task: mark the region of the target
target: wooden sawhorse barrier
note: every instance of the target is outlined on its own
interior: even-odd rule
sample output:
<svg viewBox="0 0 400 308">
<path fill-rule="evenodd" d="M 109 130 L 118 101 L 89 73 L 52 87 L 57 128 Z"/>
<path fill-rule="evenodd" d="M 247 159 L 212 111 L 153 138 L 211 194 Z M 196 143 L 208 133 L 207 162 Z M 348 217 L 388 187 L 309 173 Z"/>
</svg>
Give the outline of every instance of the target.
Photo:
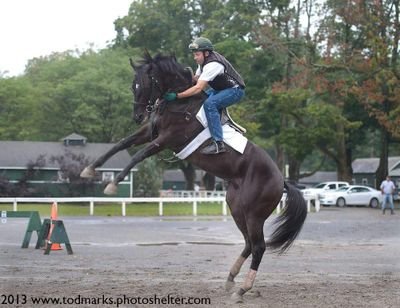
<svg viewBox="0 0 400 308">
<path fill-rule="evenodd" d="M 2 219 L 9 218 L 29 218 L 28 224 L 22 244 L 21 248 L 28 248 L 29 246 L 30 240 L 33 232 L 36 231 L 38 236 L 38 240 L 36 245 L 36 249 L 39 245 L 40 248 L 39 234 L 42 228 L 42 225 L 39 213 L 38 211 L 2 211 L 1 213 L 1 217 Z"/>
<path fill-rule="evenodd" d="M 38 236 L 38 242 L 45 243 L 48 245 L 42 245 L 45 246 L 45 250 L 44 254 L 49 254 L 51 249 L 52 243 L 65 244 L 68 254 L 73 254 L 72 248 L 64 225 L 62 220 L 58 220 L 44 219 L 42 227 L 40 232 Z M 49 235 L 50 231 L 53 224 L 53 228 L 49 239 Z M 40 247 L 35 247 L 38 248 Z"/>
<path fill-rule="evenodd" d="M 44 219 L 43 225 L 41 221 L 39 211 L 1 211 L 1 219 L 12 218 L 29 218 L 28 224 L 22 244 L 21 248 L 28 248 L 32 234 L 35 230 L 37 233 L 37 237 L 38 237 L 35 249 L 38 249 L 46 246 L 44 254 L 49 254 L 51 249 L 51 244 L 54 243 L 65 244 L 68 254 L 73 254 L 72 248 L 64 225 L 62 220 L 58 220 Z M 49 240 L 48 238 L 52 223 L 54 225 Z M 47 246 L 45 245 L 47 240 Z"/>
</svg>

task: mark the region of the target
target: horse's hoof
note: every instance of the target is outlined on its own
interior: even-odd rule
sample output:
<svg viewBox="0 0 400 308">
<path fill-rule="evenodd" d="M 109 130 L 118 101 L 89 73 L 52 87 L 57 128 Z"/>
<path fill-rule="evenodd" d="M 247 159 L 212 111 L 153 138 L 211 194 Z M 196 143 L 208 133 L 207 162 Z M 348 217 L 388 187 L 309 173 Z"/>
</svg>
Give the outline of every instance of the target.
<svg viewBox="0 0 400 308">
<path fill-rule="evenodd" d="M 112 195 L 116 194 L 118 189 L 116 184 L 115 186 L 115 184 L 111 182 L 111 183 L 108 184 L 104 190 L 104 194 L 108 195 Z"/>
<path fill-rule="evenodd" d="M 252 290 L 248 291 L 248 293 L 245 293 L 252 297 L 257 298 L 257 297 L 261 297 L 261 292 L 257 290 Z"/>
<path fill-rule="evenodd" d="M 95 177 L 95 169 L 90 166 L 86 166 L 88 167 L 85 167 L 83 171 L 80 173 L 80 177 L 85 178 L 91 178 Z"/>
<path fill-rule="evenodd" d="M 233 281 L 231 281 L 227 280 L 225 284 L 225 289 L 227 292 L 231 291 L 231 289 L 235 286 L 235 282 Z"/>
<path fill-rule="evenodd" d="M 237 292 L 234 292 L 231 297 L 231 298 L 234 302 L 235 303 L 243 303 L 243 296 L 238 294 Z"/>
</svg>

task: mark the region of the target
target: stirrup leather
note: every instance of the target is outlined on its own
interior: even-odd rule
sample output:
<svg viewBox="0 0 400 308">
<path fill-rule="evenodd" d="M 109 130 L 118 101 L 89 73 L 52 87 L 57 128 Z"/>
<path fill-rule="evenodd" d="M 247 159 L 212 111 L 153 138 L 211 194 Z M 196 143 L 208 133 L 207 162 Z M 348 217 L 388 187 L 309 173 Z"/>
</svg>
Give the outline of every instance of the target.
<svg viewBox="0 0 400 308">
<path fill-rule="evenodd" d="M 248 131 L 246 129 L 237 123 L 233 120 L 229 113 L 228 108 L 224 108 L 222 109 L 221 120 L 221 124 L 230 123 L 232 127 L 240 133 L 243 134 L 244 134 Z"/>
</svg>

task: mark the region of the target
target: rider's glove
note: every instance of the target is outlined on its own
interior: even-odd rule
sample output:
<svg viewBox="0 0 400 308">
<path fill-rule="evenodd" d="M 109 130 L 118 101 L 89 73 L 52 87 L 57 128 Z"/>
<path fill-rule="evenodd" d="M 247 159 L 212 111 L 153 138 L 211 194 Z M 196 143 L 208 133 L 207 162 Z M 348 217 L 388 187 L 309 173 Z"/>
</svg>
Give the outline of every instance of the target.
<svg viewBox="0 0 400 308">
<path fill-rule="evenodd" d="M 177 99 L 177 93 L 173 92 L 168 92 L 162 97 L 167 101 L 173 101 Z"/>
</svg>

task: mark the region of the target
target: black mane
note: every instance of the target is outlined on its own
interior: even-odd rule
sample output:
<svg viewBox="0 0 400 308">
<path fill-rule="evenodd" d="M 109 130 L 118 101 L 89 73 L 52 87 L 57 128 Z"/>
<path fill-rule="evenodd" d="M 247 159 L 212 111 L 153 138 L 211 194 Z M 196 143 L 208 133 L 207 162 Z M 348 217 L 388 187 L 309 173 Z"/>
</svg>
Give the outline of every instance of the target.
<svg viewBox="0 0 400 308">
<path fill-rule="evenodd" d="M 131 65 L 134 69 L 136 71 L 135 82 L 144 88 L 149 88 L 149 80 L 148 75 L 156 76 L 170 84 L 168 88 L 181 90 L 186 89 L 192 85 L 192 73 L 179 63 L 174 55 L 164 55 L 160 53 L 152 57 L 147 50 L 145 52 L 142 59 L 135 65 L 131 59 Z"/>
<path fill-rule="evenodd" d="M 153 59 L 153 63 L 157 65 L 157 66 L 163 74 L 178 75 L 181 77 L 183 77 L 185 73 L 185 69 L 184 68 L 181 64 L 177 62 L 175 56 L 166 56 L 161 54 L 157 54 Z"/>
<path fill-rule="evenodd" d="M 185 68 L 181 64 L 177 62 L 175 55 L 164 55 L 159 53 L 153 57 L 147 52 L 145 52 L 143 58 L 139 60 L 138 64 L 134 64 L 131 62 L 133 67 L 136 72 L 141 71 L 145 68 L 148 68 L 156 66 L 160 71 L 160 72 L 164 74 L 175 75 L 179 75 L 181 76 L 185 74 Z"/>
</svg>

